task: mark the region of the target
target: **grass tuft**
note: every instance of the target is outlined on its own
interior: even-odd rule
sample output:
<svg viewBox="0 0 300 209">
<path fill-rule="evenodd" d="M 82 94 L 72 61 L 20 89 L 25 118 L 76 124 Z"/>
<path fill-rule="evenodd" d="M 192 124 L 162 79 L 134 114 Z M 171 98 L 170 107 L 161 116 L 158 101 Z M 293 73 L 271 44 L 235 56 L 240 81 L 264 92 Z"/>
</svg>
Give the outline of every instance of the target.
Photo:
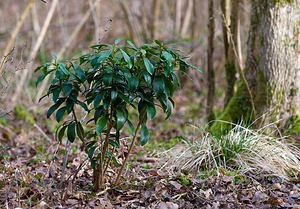
<svg viewBox="0 0 300 209">
<path fill-rule="evenodd" d="M 221 137 L 215 137 L 208 133 L 197 127 L 193 127 L 195 131 L 196 140 L 188 140 L 180 150 L 184 150 L 179 153 L 175 153 L 165 165 L 168 170 L 176 170 L 178 168 L 190 171 L 199 172 L 206 170 L 216 170 L 220 168 L 224 168 L 228 170 L 238 170 L 247 171 L 252 170 L 260 172 L 266 172 L 270 174 L 278 176 L 282 178 L 287 179 L 298 176 L 300 168 L 300 150 L 296 147 L 287 143 L 285 137 L 278 138 L 266 133 L 269 131 L 270 125 L 258 130 L 254 130 L 235 124 L 233 129 L 226 135 Z M 172 149 L 168 153 L 172 155 Z"/>
</svg>

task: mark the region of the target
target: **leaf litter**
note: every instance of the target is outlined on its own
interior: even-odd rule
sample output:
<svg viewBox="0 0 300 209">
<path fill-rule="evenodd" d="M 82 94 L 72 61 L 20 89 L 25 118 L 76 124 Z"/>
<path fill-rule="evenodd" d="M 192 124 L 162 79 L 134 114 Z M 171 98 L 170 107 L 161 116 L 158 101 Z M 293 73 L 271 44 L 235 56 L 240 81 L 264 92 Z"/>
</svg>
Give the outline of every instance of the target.
<svg viewBox="0 0 300 209">
<path fill-rule="evenodd" d="M 109 175 L 105 178 L 105 186 L 102 191 L 96 193 L 92 192 L 92 172 L 90 165 L 86 162 L 87 154 L 79 149 L 71 148 L 65 175 L 65 182 L 60 186 L 62 166 L 65 146 L 55 141 L 53 135 L 46 125 L 41 127 L 47 135 L 48 139 L 33 128 L 28 131 L 25 125 L 16 120 L 13 127 L 0 126 L 0 204 L 1 208 L 96 208 L 100 209 L 105 208 L 160 208 L 164 209 L 189 208 L 300 208 L 300 179 L 285 180 L 265 173 L 257 173 L 250 171 L 243 173 L 230 173 L 224 169 L 220 169 L 211 173 L 205 172 L 190 173 L 185 171 L 175 171 L 169 172 L 161 169 L 161 164 L 165 159 L 160 158 L 155 154 L 142 150 L 146 154 L 135 159 L 131 156 L 130 163 L 124 173 L 121 184 L 117 186 L 113 185 L 116 168 L 112 168 L 108 170 Z M 141 151 L 136 148 L 132 156 L 137 155 Z M 120 149 L 127 149 L 126 145 L 121 144 Z M 116 159 L 121 162 L 123 155 Z M 172 131 L 171 135 L 181 135 Z"/>
</svg>

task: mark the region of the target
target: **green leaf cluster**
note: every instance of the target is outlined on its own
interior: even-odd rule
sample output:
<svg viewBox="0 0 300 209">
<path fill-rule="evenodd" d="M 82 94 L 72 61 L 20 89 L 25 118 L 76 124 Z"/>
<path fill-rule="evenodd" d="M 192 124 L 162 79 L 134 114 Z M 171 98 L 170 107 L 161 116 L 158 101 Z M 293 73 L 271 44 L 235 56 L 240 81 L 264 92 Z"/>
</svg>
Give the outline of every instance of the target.
<svg viewBox="0 0 300 209">
<path fill-rule="evenodd" d="M 97 150 L 103 150 L 100 145 L 104 143 L 97 143 L 102 140 L 102 135 L 108 136 L 110 146 L 119 147 L 119 142 L 120 132 L 126 123 L 134 133 L 138 128 L 133 127 L 134 121 L 131 121 L 128 112 L 128 107 L 133 107 L 139 114 L 140 133 L 142 145 L 146 144 L 150 137 L 147 125 L 147 120 L 155 119 L 157 107 L 160 107 L 166 114 L 166 118 L 170 117 L 174 103 L 173 99 L 174 93 L 179 84 L 178 78 L 175 71 L 184 71 L 190 67 L 199 69 L 191 65 L 179 54 L 179 50 L 169 48 L 165 45 L 157 40 L 150 44 L 144 44 L 138 47 L 129 41 L 125 47 L 119 47 L 119 39 L 113 45 L 107 44 L 102 44 L 91 46 L 92 52 L 83 55 L 70 61 L 59 62 L 54 55 L 54 62 L 44 64 L 35 70 L 41 72 L 37 80 L 37 85 L 49 74 L 54 75 L 46 95 L 52 98 L 53 104 L 49 109 L 46 117 L 50 117 L 55 111 L 57 123 L 65 120 L 57 131 L 57 136 L 60 141 L 65 134 L 70 142 L 74 142 L 77 137 L 85 142 L 88 140 L 86 146 L 87 152 L 94 168 L 102 153 L 95 154 Z M 89 120 L 84 124 L 85 130 L 76 115 L 76 111 L 80 108 L 87 112 Z M 107 159 L 113 155 L 108 151 L 104 154 Z M 66 117 L 69 115 L 73 117 Z"/>
</svg>

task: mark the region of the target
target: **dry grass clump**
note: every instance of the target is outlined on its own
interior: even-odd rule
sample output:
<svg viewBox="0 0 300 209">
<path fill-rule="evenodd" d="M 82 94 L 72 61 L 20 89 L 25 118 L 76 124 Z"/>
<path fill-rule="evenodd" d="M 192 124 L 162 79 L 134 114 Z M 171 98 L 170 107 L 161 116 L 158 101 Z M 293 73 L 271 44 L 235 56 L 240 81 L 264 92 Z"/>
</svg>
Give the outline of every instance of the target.
<svg viewBox="0 0 300 209">
<path fill-rule="evenodd" d="M 176 168 L 199 172 L 205 170 L 211 170 L 220 168 L 224 168 L 228 170 L 240 170 L 247 171 L 252 170 L 265 172 L 287 179 L 298 175 L 300 168 L 300 150 L 296 147 L 290 144 L 286 143 L 286 138 L 283 137 L 279 138 L 264 134 L 267 127 L 259 130 L 252 130 L 236 124 L 234 127 L 227 135 L 220 138 L 215 137 L 208 133 L 203 131 L 199 128 L 195 127 L 195 136 L 197 136 L 197 140 L 190 141 L 186 141 L 181 153 L 178 153 L 169 160 L 164 167 L 172 170 Z M 172 154 L 172 150 L 168 153 Z"/>
</svg>

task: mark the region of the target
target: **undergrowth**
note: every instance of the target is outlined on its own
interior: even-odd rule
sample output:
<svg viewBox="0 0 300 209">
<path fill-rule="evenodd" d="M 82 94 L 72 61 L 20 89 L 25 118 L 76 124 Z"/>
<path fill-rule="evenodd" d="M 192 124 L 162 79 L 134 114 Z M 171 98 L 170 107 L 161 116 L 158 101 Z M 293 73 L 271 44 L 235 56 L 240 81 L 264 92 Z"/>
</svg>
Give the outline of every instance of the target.
<svg viewBox="0 0 300 209">
<path fill-rule="evenodd" d="M 204 170 L 217 170 L 221 168 L 232 171 L 236 170 L 266 172 L 270 174 L 278 176 L 285 179 L 296 177 L 299 175 L 300 165 L 300 150 L 291 144 L 287 143 L 286 137 L 275 137 L 271 134 L 266 134 L 269 126 L 263 128 L 258 130 L 255 130 L 235 124 L 234 128 L 226 135 L 219 137 L 215 137 L 198 127 L 193 126 L 196 139 L 185 141 L 185 144 L 180 148 L 181 152 L 174 153 L 171 149 L 168 153 L 172 156 L 169 161 L 165 164 L 164 168 L 168 168 L 168 170 L 178 170 L 178 168 L 190 171 L 200 172 Z"/>
</svg>

